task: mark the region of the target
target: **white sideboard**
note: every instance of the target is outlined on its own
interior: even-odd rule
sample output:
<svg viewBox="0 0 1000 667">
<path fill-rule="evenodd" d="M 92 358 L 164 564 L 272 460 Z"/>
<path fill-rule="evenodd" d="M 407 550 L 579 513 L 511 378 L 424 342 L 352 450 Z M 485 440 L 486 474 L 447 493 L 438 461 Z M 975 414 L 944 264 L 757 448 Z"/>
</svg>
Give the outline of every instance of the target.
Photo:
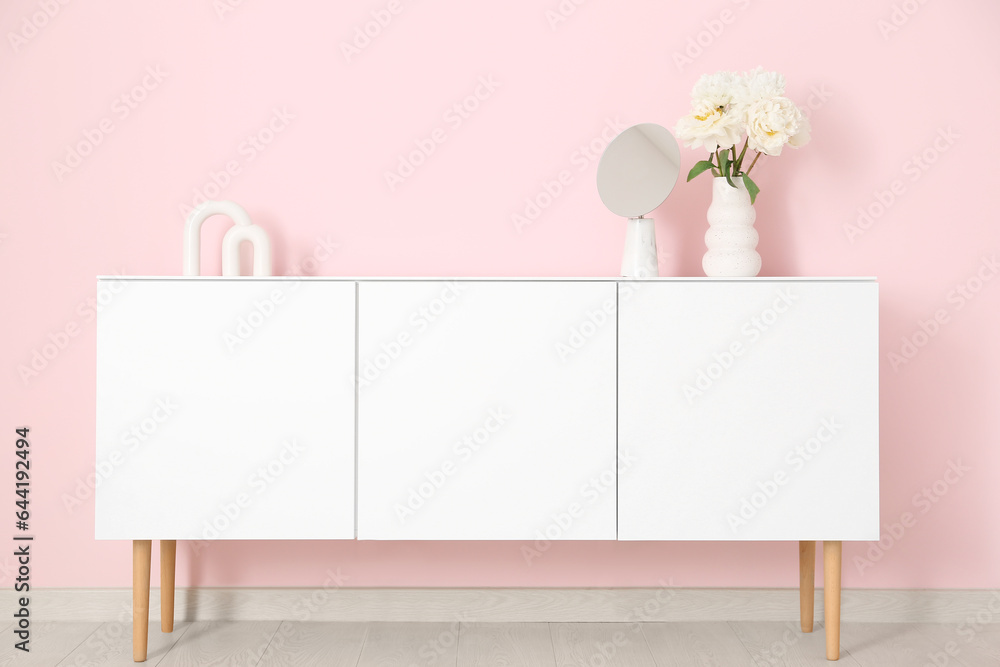
<svg viewBox="0 0 1000 667">
<path fill-rule="evenodd" d="M 628 451 L 638 464 L 620 478 L 618 540 L 879 540 L 878 371 L 878 296 L 875 282 L 780 282 L 754 280 L 734 282 L 637 283 L 623 286 L 619 311 L 618 393 L 619 397 L 619 448 Z"/>
<path fill-rule="evenodd" d="M 573 331 L 588 323 L 588 312 L 602 312 L 602 304 L 615 305 L 617 287 L 612 282 L 362 281 L 359 294 L 358 539 L 480 540 L 534 540 L 547 533 L 552 539 L 609 540 L 616 539 L 616 334 L 613 312 L 602 316 L 604 323 L 578 351 L 569 348 Z M 605 484 L 590 481 L 604 474 Z"/>
<path fill-rule="evenodd" d="M 96 490 L 96 536 L 100 539 L 352 539 L 355 535 L 354 491 L 355 467 L 354 391 L 349 379 L 354 371 L 356 288 L 352 282 L 300 282 L 234 279 L 124 280 L 112 303 L 101 311 L 97 325 L 97 466 L 108 471 Z"/>
<path fill-rule="evenodd" d="M 878 539 L 878 284 L 869 279 L 533 279 L 127 278 L 99 279 L 98 290 L 117 288 L 98 318 L 97 371 L 97 538 L 134 540 L 135 658 L 145 659 L 150 540 L 161 539 L 164 630 L 172 628 L 173 562 L 177 539 L 588 540 L 799 540 L 804 630 L 811 631 L 814 541 L 825 540 L 828 658 L 839 651 L 840 541 Z"/>
</svg>

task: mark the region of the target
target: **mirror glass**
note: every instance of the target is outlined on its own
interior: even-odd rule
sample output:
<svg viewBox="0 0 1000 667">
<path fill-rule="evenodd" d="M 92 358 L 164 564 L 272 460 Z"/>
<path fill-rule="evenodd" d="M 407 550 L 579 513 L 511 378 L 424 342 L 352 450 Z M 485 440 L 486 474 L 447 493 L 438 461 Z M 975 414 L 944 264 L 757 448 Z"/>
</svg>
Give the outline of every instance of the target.
<svg viewBox="0 0 1000 667">
<path fill-rule="evenodd" d="M 632 218 L 643 216 L 662 204 L 673 188 L 679 175 L 680 163 L 680 153 L 678 144 L 669 130 L 656 124 L 645 123 L 630 127 L 620 133 L 606 148 L 600 160 L 597 172 L 597 186 L 602 201 L 611 211 L 620 216 Z"/>
</svg>

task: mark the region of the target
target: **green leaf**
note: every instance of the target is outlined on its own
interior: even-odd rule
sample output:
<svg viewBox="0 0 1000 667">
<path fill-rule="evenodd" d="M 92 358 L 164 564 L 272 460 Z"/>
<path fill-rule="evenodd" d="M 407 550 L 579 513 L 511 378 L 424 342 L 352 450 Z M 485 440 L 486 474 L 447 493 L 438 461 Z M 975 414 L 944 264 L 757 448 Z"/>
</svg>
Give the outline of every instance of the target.
<svg viewBox="0 0 1000 667">
<path fill-rule="evenodd" d="M 751 205 L 755 202 L 756 197 L 760 191 L 759 187 L 754 183 L 748 175 L 744 174 L 742 178 L 751 199 Z"/>
<path fill-rule="evenodd" d="M 689 172 L 687 177 L 687 181 L 691 181 L 691 180 L 705 171 L 714 168 L 714 165 L 711 160 L 704 160 L 696 163 Z"/>
<path fill-rule="evenodd" d="M 729 157 L 728 150 L 720 154 L 720 169 L 730 186 L 736 187 L 731 178 L 731 170 L 732 164 Z"/>
</svg>

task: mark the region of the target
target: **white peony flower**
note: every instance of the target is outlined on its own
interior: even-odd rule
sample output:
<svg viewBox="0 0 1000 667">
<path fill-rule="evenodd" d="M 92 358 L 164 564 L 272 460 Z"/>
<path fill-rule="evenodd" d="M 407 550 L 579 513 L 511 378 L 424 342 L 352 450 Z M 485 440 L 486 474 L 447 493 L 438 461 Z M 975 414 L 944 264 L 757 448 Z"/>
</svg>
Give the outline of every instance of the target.
<svg viewBox="0 0 1000 667">
<path fill-rule="evenodd" d="M 740 106 L 748 106 L 760 101 L 783 96 L 785 89 L 785 77 L 777 72 L 764 71 L 762 67 L 758 67 L 739 76 L 739 84 L 733 93 L 733 101 Z"/>
<path fill-rule="evenodd" d="M 718 108 L 727 106 L 733 102 L 734 96 L 740 88 L 740 77 L 734 72 L 720 71 L 713 74 L 706 74 L 701 76 L 693 88 L 691 95 L 694 108 L 704 105 Z"/>
<path fill-rule="evenodd" d="M 731 111 L 727 111 L 717 106 L 713 106 L 711 102 L 703 102 L 696 105 L 690 114 L 681 118 L 678 122 L 675 131 L 678 138 L 691 148 L 703 146 L 711 153 L 719 149 L 728 149 L 740 140 L 743 132 L 743 126 L 739 115 Z"/>
<path fill-rule="evenodd" d="M 799 129 L 797 133 L 789 138 L 789 145 L 794 148 L 798 148 L 808 143 L 811 137 L 811 126 L 808 117 L 803 115 Z"/>
<path fill-rule="evenodd" d="M 802 145 L 808 138 L 809 127 L 806 118 L 790 99 L 779 96 L 757 101 L 742 109 L 743 119 L 746 126 L 750 149 L 772 156 L 779 156 L 783 147 L 795 137 L 798 145 Z"/>
</svg>

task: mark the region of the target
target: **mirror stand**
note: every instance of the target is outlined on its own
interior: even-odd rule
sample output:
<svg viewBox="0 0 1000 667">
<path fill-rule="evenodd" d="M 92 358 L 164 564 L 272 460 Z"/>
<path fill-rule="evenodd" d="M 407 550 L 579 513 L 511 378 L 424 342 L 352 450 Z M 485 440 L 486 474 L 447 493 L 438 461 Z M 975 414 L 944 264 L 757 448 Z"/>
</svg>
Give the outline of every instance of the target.
<svg viewBox="0 0 1000 667">
<path fill-rule="evenodd" d="M 654 219 L 642 216 L 628 218 L 625 239 L 625 245 L 621 269 L 621 276 L 628 278 L 645 278 L 658 276 L 658 262 L 655 235 L 655 224 Z"/>
<path fill-rule="evenodd" d="M 658 277 L 658 267 L 654 219 L 644 217 L 663 203 L 676 183 L 680 169 L 679 146 L 669 130 L 653 123 L 643 123 L 626 129 L 611 141 L 603 153 L 598 166 L 597 177 L 598 192 L 604 204 L 615 214 L 627 218 L 625 245 L 620 276 L 627 278 Z"/>
</svg>

